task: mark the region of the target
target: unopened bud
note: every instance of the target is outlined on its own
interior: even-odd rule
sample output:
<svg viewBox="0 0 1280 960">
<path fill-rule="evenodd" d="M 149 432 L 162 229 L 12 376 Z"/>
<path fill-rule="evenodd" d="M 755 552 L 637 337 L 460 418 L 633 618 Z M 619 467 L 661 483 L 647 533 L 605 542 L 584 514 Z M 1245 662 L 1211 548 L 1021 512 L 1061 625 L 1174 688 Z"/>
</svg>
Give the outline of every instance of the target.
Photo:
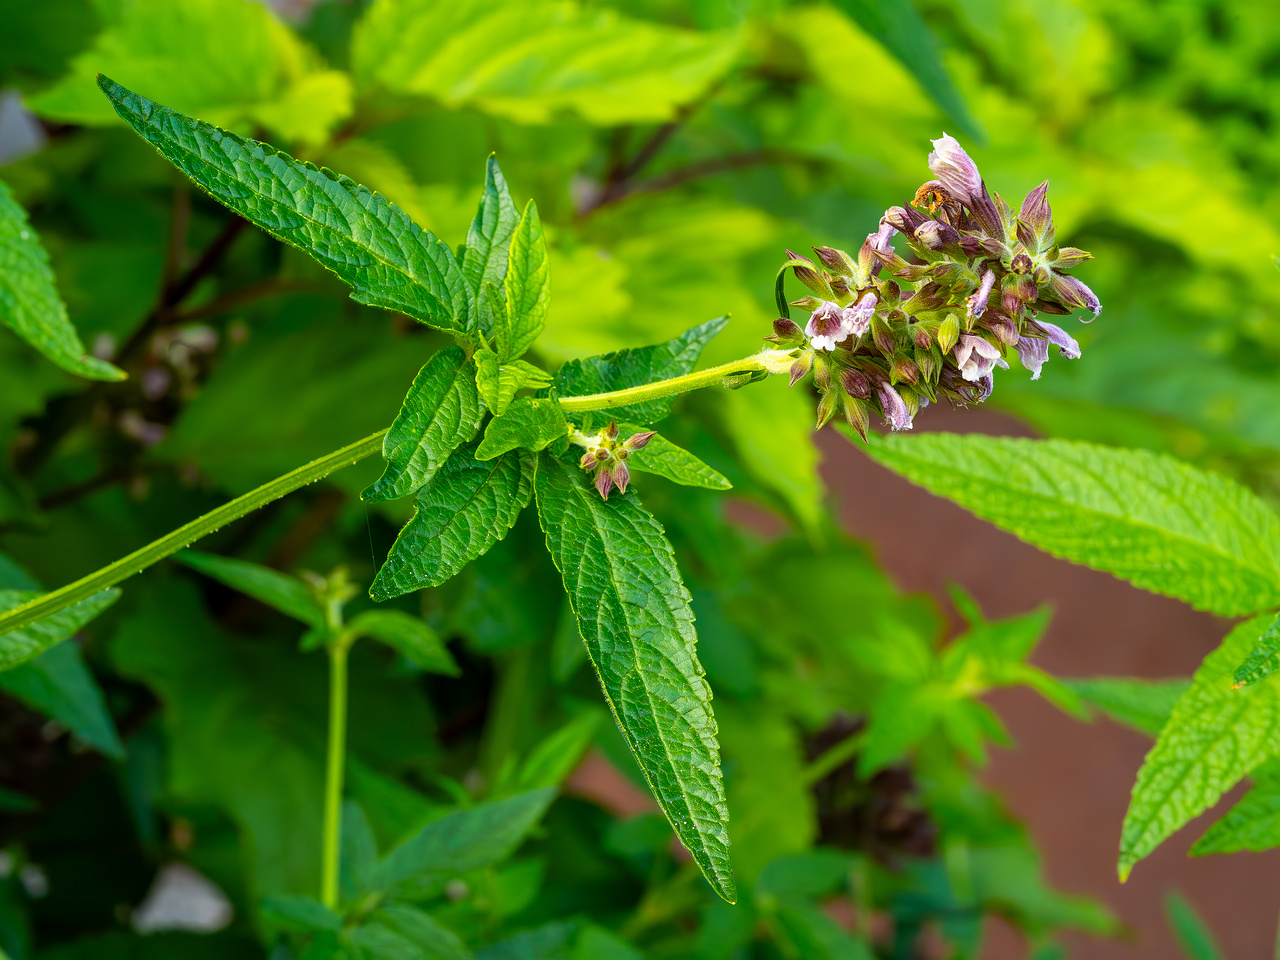
<svg viewBox="0 0 1280 960">
<path fill-rule="evenodd" d="M 809 311 L 813 311 L 822 305 L 825 301 L 817 297 L 811 296 L 804 296 L 790 302 L 790 305 Z"/>
<path fill-rule="evenodd" d="M 887 357 L 892 356 L 895 351 L 894 336 L 887 320 L 878 313 L 871 320 L 871 329 L 875 346 Z"/>
<path fill-rule="evenodd" d="M 919 380 L 919 370 L 913 360 L 903 356 L 895 356 L 892 363 L 891 372 L 891 383 L 906 382 L 914 385 Z"/>
<path fill-rule="evenodd" d="M 867 438 L 867 433 L 869 426 L 870 404 L 859 398 L 849 397 L 843 402 L 843 411 L 845 418 L 849 425 L 861 438 L 865 442 Z"/>
<path fill-rule="evenodd" d="M 604 437 L 609 441 L 616 441 L 619 435 L 619 430 L 616 421 L 611 421 L 607 427 L 603 431 Z"/>
<path fill-rule="evenodd" d="M 638 450 L 643 449 L 655 435 L 655 431 L 646 431 L 631 435 L 623 444 L 623 450 L 627 452 L 632 452 Z"/>
<path fill-rule="evenodd" d="M 930 250 L 941 250 L 945 247 L 959 245 L 960 236 L 957 230 L 949 224 L 936 220 L 927 220 L 916 228 L 914 235 L 916 240 Z"/>
<path fill-rule="evenodd" d="M 842 370 L 840 375 L 841 383 L 848 395 L 863 400 L 870 400 L 872 389 L 872 383 L 860 369 L 850 367 Z"/>
<path fill-rule="evenodd" d="M 813 264 L 811 260 L 787 249 L 786 253 L 794 274 L 797 279 L 821 298 L 825 300 L 831 297 L 830 287 L 826 280 Z"/>
<path fill-rule="evenodd" d="M 806 350 L 801 355 L 790 367 L 789 376 L 789 385 L 793 386 L 807 375 L 813 365 L 814 358 L 814 354 L 812 350 Z"/>
<path fill-rule="evenodd" d="M 857 272 L 857 264 L 845 251 L 830 247 L 823 246 L 812 248 L 822 265 L 834 274 L 850 277 L 855 276 Z"/>
<path fill-rule="evenodd" d="M 937 333 L 938 348 L 945 354 L 951 351 L 958 339 L 960 331 L 960 322 L 956 314 L 950 312 L 940 324 Z"/>
<path fill-rule="evenodd" d="M 1059 270 L 1068 270 L 1085 261 L 1093 258 L 1092 254 L 1079 248 L 1069 247 L 1063 247 L 1058 250 L 1058 255 L 1052 266 Z"/>
<path fill-rule="evenodd" d="M 801 343 L 805 340 L 802 329 L 788 318 L 776 318 L 773 323 L 773 336 L 766 338 L 781 345 L 787 346 Z"/>
<path fill-rule="evenodd" d="M 936 380 L 941 367 L 941 358 L 933 349 L 917 349 L 914 356 L 915 363 L 919 371 L 921 381 L 926 384 L 931 384 Z"/>
<path fill-rule="evenodd" d="M 1012 258 L 1010 266 L 1011 271 L 1016 274 L 1021 275 L 1029 273 L 1033 268 L 1033 264 L 1029 256 L 1020 252 Z"/>
<path fill-rule="evenodd" d="M 819 359 L 814 365 L 814 385 L 820 392 L 825 393 L 830 391 L 831 385 L 831 374 L 829 364 Z"/>
<path fill-rule="evenodd" d="M 933 337 L 931 333 L 936 330 L 938 325 L 937 322 L 925 321 L 912 324 L 908 328 L 912 339 L 914 343 L 918 348 L 927 349 L 933 344 Z"/>
<path fill-rule="evenodd" d="M 817 417 L 816 428 L 820 429 L 830 421 L 836 410 L 836 399 L 833 393 L 829 392 L 824 394 L 820 399 L 817 410 Z"/>
</svg>

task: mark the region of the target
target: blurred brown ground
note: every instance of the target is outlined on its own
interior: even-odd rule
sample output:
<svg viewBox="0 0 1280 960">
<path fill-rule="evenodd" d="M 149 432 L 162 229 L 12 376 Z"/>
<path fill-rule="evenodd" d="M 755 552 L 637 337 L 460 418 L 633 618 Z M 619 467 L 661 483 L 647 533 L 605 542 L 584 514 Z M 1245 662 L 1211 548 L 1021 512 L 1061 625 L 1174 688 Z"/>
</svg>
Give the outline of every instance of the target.
<svg viewBox="0 0 1280 960">
<path fill-rule="evenodd" d="M 1119 833 L 1133 780 L 1151 741 L 1103 718 L 1087 724 L 1066 716 L 1028 690 L 995 691 L 989 698 L 1017 742 L 1011 750 L 996 750 L 983 778 L 1027 824 L 1044 854 L 1049 881 L 1063 891 L 1089 895 L 1105 903 L 1130 930 L 1119 942 L 1072 934 L 1068 939 L 1072 960 L 1172 960 L 1181 956 L 1164 919 L 1164 891 L 1175 887 L 1195 906 L 1212 930 L 1228 960 L 1263 960 L 1274 956 L 1280 897 L 1280 851 L 1190 859 L 1186 850 L 1241 793 L 1240 787 L 1216 808 L 1185 828 L 1136 868 L 1127 884 L 1118 883 L 1115 867 Z M 1189 675 L 1226 632 L 1229 622 L 1137 589 L 1106 575 L 1052 558 L 879 467 L 830 428 L 819 435 L 824 474 L 848 531 L 871 544 L 884 567 L 904 590 L 929 592 L 952 614 L 945 585 L 954 580 L 975 596 L 989 617 L 1016 615 L 1047 601 L 1055 610 L 1052 625 L 1031 660 L 1056 675 L 1071 677 L 1106 675 L 1154 678 Z M 1027 428 L 1013 419 L 985 410 L 954 411 L 934 406 L 917 418 L 918 429 L 1028 436 Z M 1026 948 L 1009 928 L 993 924 L 983 960 L 1009 960 L 1026 956 Z"/>
</svg>

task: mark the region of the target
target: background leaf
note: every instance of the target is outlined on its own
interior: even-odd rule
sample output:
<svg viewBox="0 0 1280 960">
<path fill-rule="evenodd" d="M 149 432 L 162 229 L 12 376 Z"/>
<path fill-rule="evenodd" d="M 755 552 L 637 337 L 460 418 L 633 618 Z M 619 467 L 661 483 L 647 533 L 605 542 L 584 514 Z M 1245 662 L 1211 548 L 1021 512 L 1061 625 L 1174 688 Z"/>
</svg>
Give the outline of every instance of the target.
<svg viewBox="0 0 1280 960">
<path fill-rule="evenodd" d="M 326 627 L 325 611 L 307 584 L 295 577 L 249 561 L 190 550 L 184 550 L 174 555 L 174 560 L 231 588 L 254 598 L 315 629 L 322 630 Z"/>
<path fill-rule="evenodd" d="M 1223 955 L 1215 942 L 1211 932 L 1190 904 L 1177 891 L 1171 890 L 1165 896 L 1166 914 L 1177 941 L 1188 960 L 1223 960 Z"/>
<path fill-rule="evenodd" d="M 606 503 L 575 466 L 543 453 L 536 482 L 539 515 L 551 555 L 562 575 L 582 636 L 614 714 L 664 813 L 714 889 L 728 902 L 736 899 L 726 826 L 728 815 L 721 778 L 715 722 L 710 709 L 710 692 L 697 659 L 691 605 L 661 525 L 641 507 L 634 491 Z"/>
<path fill-rule="evenodd" d="M 1182 599 L 1197 608 L 1225 615 L 1247 614 L 1280 604 L 1280 518 L 1251 492 L 1224 477 L 1205 473 L 1164 455 L 1056 440 L 1037 441 L 976 435 L 927 434 L 914 437 L 893 437 L 869 445 L 868 454 L 878 462 L 1053 555 L 1114 574 L 1141 587 Z"/>
<path fill-rule="evenodd" d="M 460 675 L 460 671 L 438 634 L 420 619 L 397 609 L 366 610 L 356 615 L 348 624 L 349 630 L 358 635 L 371 638 L 388 646 L 400 653 L 417 666 L 428 671 L 454 676 Z"/>
<path fill-rule="evenodd" d="M 1113 720 L 1154 737 L 1158 735 L 1167 722 L 1175 705 L 1192 684 L 1189 679 L 1149 680 L 1103 677 L 1062 681 L 1083 700 L 1099 709 Z"/>
<path fill-rule="evenodd" d="M 46 651 L 69 638 L 119 599 L 121 592 L 116 588 L 109 588 L 55 613 L 22 627 L 0 634 L 0 671 L 8 670 L 34 659 Z M 20 606 L 41 595 L 40 591 L 0 589 L 0 613 Z"/>
<path fill-rule="evenodd" d="M 11 670 L 0 672 L 0 690 L 60 723 L 85 743 L 107 756 L 119 760 L 124 758 L 125 752 L 102 692 L 83 661 L 79 648 L 74 642 L 64 642 L 51 647 L 41 655 Z"/>
</svg>

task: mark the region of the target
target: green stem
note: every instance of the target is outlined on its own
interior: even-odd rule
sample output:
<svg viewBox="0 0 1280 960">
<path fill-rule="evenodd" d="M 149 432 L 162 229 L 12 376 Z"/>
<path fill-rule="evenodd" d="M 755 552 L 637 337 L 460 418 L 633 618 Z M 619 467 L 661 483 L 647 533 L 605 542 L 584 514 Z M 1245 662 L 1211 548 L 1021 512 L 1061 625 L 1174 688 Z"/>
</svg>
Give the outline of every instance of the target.
<svg viewBox="0 0 1280 960">
<path fill-rule="evenodd" d="M 865 730 L 858 730 L 839 741 L 816 758 L 801 771 L 800 778 L 803 785 L 810 786 L 822 779 L 859 753 L 867 740 Z"/>
<path fill-rule="evenodd" d="M 22 627 L 85 599 L 132 576 L 221 527 L 332 472 L 380 451 L 386 429 L 324 456 L 235 499 L 89 575 L 0 615 L 0 634 Z M 562 398 L 558 401 L 566 413 L 606 409 L 681 394 L 719 383 L 729 376 L 757 372 L 780 373 L 791 364 L 786 350 L 772 350 L 678 377 L 611 392 Z"/>
<path fill-rule="evenodd" d="M 335 910 L 338 906 L 341 835 L 341 810 L 344 776 L 347 702 L 347 656 L 351 643 L 350 638 L 340 637 L 328 646 L 330 665 L 330 688 L 329 721 L 323 820 L 321 902 L 328 907 Z"/>
<path fill-rule="evenodd" d="M 227 524 L 287 494 L 379 451 L 384 434 L 383 430 L 307 464 L 217 508 L 124 557 L 74 582 L 0 615 L 0 634 L 27 624 L 72 605 L 124 580 Z"/>
</svg>

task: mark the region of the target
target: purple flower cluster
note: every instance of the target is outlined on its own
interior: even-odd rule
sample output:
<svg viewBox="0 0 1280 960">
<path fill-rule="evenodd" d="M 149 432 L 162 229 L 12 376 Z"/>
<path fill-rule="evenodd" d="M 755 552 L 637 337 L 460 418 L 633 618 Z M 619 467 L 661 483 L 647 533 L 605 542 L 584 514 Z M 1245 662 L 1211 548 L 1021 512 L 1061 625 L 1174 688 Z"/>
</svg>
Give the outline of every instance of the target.
<svg viewBox="0 0 1280 960">
<path fill-rule="evenodd" d="M 855 258 L 833 247 L 815 247 L 816 261 L 788 251 L 785 265 L 812 293 L 790 304 L 811 312 L 804 329 L 785 317 L 776 321 L 770 341 L 799 350 L 790 373 L 793 385 L 811 371 L 820 393 L 819 427 L 839 412 L 865 438 L 871 412 L 878 412 L 894 430 L 911 429 L 914 414 L 941 395 L 956 405 L 984 401 L 992 392 L 994 367 L 1007 368 L 1006 351 L 1014 349 L 1036 380 L 1053 344 L 1064 358 L 1079 358 L 1079 345 L 1065 330 L 1041 318 L 1087 308 L 1096 318 L 1102 307 L 1091 289 L 1067 272 L 1092 255 L 1075 248 L 1057 246 L 1045 181 L 1026 197 L 1017 213 L 997 194 L 990 193 L 974 162 L 954 138 L 943 134 L 927 161 L 934 178 L 920 187 L 910 207 L 896 206 L 887 210 L 876 233 L 870 234 Z M 901 232 L 910 258 L 895 253 L 890 239 Z"/>
</svg>

